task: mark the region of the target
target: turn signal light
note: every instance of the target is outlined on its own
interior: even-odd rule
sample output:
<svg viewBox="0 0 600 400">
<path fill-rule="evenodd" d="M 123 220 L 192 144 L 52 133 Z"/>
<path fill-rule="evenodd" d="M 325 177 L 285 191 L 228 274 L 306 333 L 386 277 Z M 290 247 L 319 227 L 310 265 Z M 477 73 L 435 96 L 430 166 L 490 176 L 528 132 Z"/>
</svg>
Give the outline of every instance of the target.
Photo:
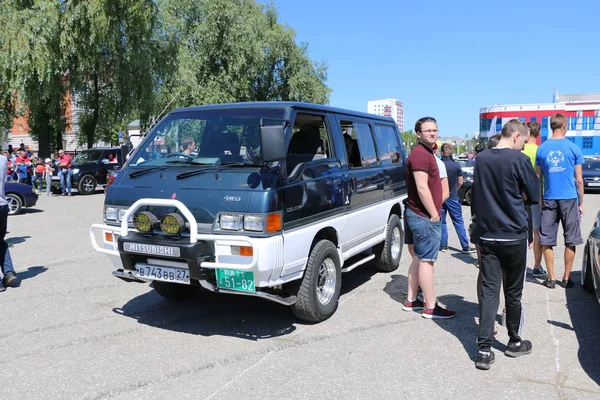
<svg viewBox="0 0 600 400">
<path fill-rule="evenodd" d="M 267 223 L 266 224 L 266 231 L 269 232 L 274 232 L 281 231 L 282 229 L 282 217 L 281 213 L 275 213 L 271 214 L 268 214 L 266 218 Z"/>
<path fill-rule="evenodd" d="M 232 245 L 231 250 L 232 255 L 247 256 L 252 257 L 253 255 L 253 247 L 249 246 L 233 246 Z"/>
</svg>

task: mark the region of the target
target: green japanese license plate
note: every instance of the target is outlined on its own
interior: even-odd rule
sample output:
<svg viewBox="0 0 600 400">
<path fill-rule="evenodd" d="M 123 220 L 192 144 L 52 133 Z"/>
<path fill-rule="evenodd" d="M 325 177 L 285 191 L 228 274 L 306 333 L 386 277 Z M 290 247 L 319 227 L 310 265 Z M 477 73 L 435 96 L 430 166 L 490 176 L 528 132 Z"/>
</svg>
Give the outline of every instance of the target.
<svg viewBox="0 0 600 400">
<path fill-rule="evenodd" d="M 235 270 L 233 269 L 217 268 L 216 271 L 217 286 L 220 288 L 233 290 L 247 292 L 255 292 L 255 288 L 253 272 L 249 271 Z"/>
</svg>

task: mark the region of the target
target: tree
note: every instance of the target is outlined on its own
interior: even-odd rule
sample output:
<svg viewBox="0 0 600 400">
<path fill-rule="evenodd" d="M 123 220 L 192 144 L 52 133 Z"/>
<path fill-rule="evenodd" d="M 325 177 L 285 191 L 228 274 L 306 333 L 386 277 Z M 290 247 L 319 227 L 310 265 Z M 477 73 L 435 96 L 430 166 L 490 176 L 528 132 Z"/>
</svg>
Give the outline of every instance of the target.
<svg viewBox="0 0 600 400">
<path fill-rule="evenodd" d="M 415 146 L 418 140 L 417 135 L 413 132 L 412 128 L 411 130 L 403 132 L 401 132 L 401 136 L 402 140 L 405 145 L 406 149 L 410 150 L 411 149 Z"/>
<path fill-rule="evenodd" d="M 160 36 L 156 31 L 157 27 L 158 8 L 153 0 L 72 0 L 65 3 L 65 31 L 70 32 L 65 38 L 69 70 L 68 84 L 80 111 L 79 119 L 81 133 L 80 142 L 85 142 L 89 148 L 99 139 L 111 140 L 114 136 L 115 131 L 124 125 L 134 112 L 147 114 L 154 107 L 153 103 L 158 79 L 156 66 L 163 59 L 164 49 Z"/>
<path fill-rule="evenodd" d="M 11 95 L 12 107 L 4 117 L 13 119 L 16 111 L 28 116 L 32 139 L 39 140 L 39 151 L 41 156 L 49 155 L 56 137 L 59 144 L 65 127 L 64 110 L 65 87 L 63 78 L 64 66 L 61 49 L 61 36 L 56 32 L 61 32 L 62 10 L 61 4 L 53 0 L 21 1 L 6 1 L 0 9 L 0 54 L 2 68 L 4 101 Z"/>
<path fill-rule="evenodd" d="M 330 90 L 325 84 L 327 68 L 323 63 L 313 63 L 307 56 L 307 46 L 303 44 L 299 46 L 295 43 L 295 34 L 292 29 L 277 22 L 277 12 L 273 6 L 262 6 L 253 0 L 161 0 L 159 4 L 168 40 L 177 44 L 177 60 L 178 68 L 169 89 L 171 94 L 179 93 L 176 104 L 182 106 L 212 103 L 277 100 L 308 101 L 318 103 L 327 103 Z"/>
</svg>

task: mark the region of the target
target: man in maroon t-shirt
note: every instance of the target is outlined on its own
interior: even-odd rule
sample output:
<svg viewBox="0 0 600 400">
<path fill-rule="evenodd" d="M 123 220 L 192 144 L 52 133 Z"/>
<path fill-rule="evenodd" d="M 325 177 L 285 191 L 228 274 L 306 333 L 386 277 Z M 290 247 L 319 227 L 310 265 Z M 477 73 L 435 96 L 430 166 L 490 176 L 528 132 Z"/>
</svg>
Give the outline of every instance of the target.
<svg viewBox="0 0 600 400">
<path fill-rule="evenodd" d="M 423 317 L 431 319 L 445 319 L 454 317 L 455 312 L 443 308 L 437 304 L 434 289 L 434 266 L 439 250 L 441 239 L 441 229 L 440 212 L 443 202 L 442 185 L 437 162 L 432 149 L 438 137 L 438 129 L 436 119 L 429 117 L 418 119 L 415 129 L 419 142 L 410 154 L 407 161 L 406 178 L 408 201 L 404 214 L 408 228 L 406 235 L 412 236 L 415 256 L 409 268 L 408 277 L 408 296 L 403 305 L 404 311 L 423 310 Z M 422 289 L 425 302 L 417 298 L 418 286 Z"/>
<path fill-rule="evenodd" d="M 72 185 L 71 178 L 72 180 L 71 158 L 69 154 L 65 153 L 63 149 L 58 150 L 58 159 L 57 157 L 59 171 L 58 173 L 60 178 L 61 186 L 62 196 L 72 196 Z"/>
</svg>

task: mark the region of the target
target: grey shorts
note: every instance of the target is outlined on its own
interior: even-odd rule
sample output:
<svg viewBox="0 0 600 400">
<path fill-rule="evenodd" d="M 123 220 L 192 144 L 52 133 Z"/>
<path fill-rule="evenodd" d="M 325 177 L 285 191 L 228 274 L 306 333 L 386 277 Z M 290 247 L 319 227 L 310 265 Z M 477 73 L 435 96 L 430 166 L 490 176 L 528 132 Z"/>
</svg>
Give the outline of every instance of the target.
<svg viewBox="0 0 600 400">
<path fill-rule="evenodd" d="M 554 200 L 548 200 L 544 199 L 541 210 L 540 239 L 541 246 L 556 246 L 557 240 L 558 226 L 560 221 L 563 228 L 564 234 L 564 244 L 568 247 L 572 247 L 583 244 L 580 226 L 580 220 L 578 199 Z"/>
</svg>

